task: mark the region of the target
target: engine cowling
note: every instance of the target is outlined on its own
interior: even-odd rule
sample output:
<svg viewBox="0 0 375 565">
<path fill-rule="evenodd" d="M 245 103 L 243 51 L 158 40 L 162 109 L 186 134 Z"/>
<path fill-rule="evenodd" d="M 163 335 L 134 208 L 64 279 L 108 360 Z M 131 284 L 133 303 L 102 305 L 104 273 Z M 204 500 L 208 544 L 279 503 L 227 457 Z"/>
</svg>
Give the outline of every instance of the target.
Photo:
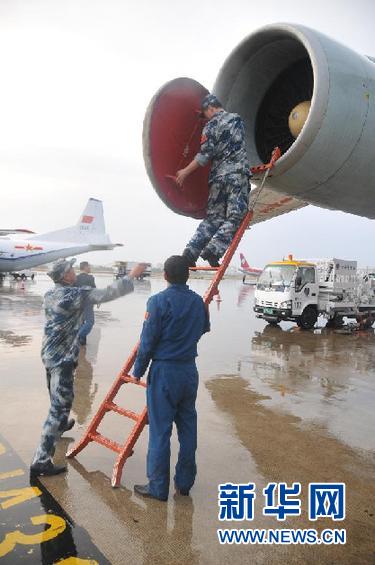
<svg viewBox="0 0 375 565">
<path fill-rule="evenodd" d="M 288 24 L 275 24 L 263 28 L 244 39 L 230 54 L 220 71 L 213 90 L 227 110 L 239 113 L 245 122 L 250 163 L 268 162 L 273 148 L 278 145 L 283 151 L 267 184 L 274 190 L 320 206 L 344 211 L 375 219 L 375 199 L 373 195 L 375 180 L 375 63 L 369 58 L 359 54 L 321 33 L 300 25 Z M 305 102 L 303 122 L 292 134 L 289 120 L 300 119 L 297 106 Z"/>
</svg>

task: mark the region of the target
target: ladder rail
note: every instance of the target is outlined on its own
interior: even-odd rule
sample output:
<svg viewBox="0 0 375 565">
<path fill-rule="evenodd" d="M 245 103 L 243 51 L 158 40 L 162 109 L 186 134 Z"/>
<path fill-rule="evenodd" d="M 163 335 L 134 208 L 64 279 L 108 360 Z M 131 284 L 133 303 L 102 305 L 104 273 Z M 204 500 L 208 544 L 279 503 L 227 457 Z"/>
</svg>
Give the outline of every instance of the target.
<svg viewBox="0 0 375 565">
<path fill-rule="evenodd" d="M 232 241 L 225 254 L 221 264 L 217 271 L 208 288 L 205 294 L 203 299 L 205 304 L 208 306 L 211 302 L 213 298 L 218 292 L 218 288 L 219 284 L 224 276 L 226 271 L 233 256 L 253 216 L 253 210 L 250 209 L 242 221 Z"/>
<path fill-rule="evenodd" d="M 107 394 L 100 405 L 97 412 L 91 421 L 80 441 L 75 445 L 66 453 L 66 457 L 69 458 L 76 456 L 91 441 L 90 434 L 95 433 L 105 413 L 109 411 L 107 405 L 112 402 L 124 382 L 124 375 L 128 375 L 134 363 L 139 344 L 139 340 L 125 363 Z M 137 385 L 145 387 L 147 386 L 145 383 L 132 379 Z"/>
<path fill-rule="evenodd" d="M 113 402 L 122 384 L 130 383 L 147 388 L 147 384 L 130 376 L 130 371 L 135 361 L 140 342 L 138 341 L 116 378 L 114 382 L 91 421 L 80 441 L 69 450 L 66 455 L 69 458 L 74 457 L 92 441 L 96 442 L 118 453 L 113 469 L 111 483 L 114 488 L 120 486 L 123 467 L 128 457 L 132 456 L 134 446 L 144 428 L 148 424 L 147 405 L 139 415 L 129 410 L 123 409 Z M 197 270 L 213 271 L 215 274 L 203 298 L 205 304 L 207 307 L 218 293 L 218 287 L 243 236 L 253 217 L 253 209 L 249 208 L 234 236 L 232 241 L 225 254 L 219 267 L 190 268 L 192 271 Z M 105 414 L 110 411 L 115 412 L 136 421 L 127 440 L 122 448 L 119 444 L 102 436 L 97 430 Z M 272 167 L 281 154 L 277 147 L 273 152 L 270 163 L 259 168 L 259 172 L 265 172 L 257 196 L 258 198 Z"/>
<path fill-rule="evenodd" d="M 210 269 L 208 268 L 202 270 L 215 270 L 215 275 L 209 287 L 204 296 L 204 303 L 208 306 L 218 292 L 218 286 L 223 277 L 237 247 L 252 218 L 253 214 L 253 210 L 249 210 L 241 223 L 227 251 L 224 256 L 222 263 L 219 268 Z M 147 409 L 146 407 L 138 424 L 135 425 L 131 434 L 121 453 L 117 457 L 113 470 L 111 483 L 114 488 L 120 486 L 122 470 L 126 460 L 133 452 L 133 448 L 138 438 L 147 422 Z"/>
<path fill-rule="evenodd" d="M 116 488 L 120 486 L 123 467 L 128 457 L 132 456 L 134 446 L 144 428 L 148 423 L 147 405 L 143 411 L 140 418 L 133 428 L 129 436 L 127 441 L 122 450 L 117 457 L 113 469 L 111 483 L 112 487 Z"/>
<path fill-rule="evenodd" d="M 68 451 L 66 455 L 69 458 L 74 457 L 88 445 L 98 435 L 97 428 L 102 420 L 106 412 L 111 411 L 111 405 L 121 386 L 125 382 L 131 382 L 135 384 L 147 387 L 145 383 L 129 377 L 129 373 L 134 363 L 139 345 L 139 340 L 118 375 L 117 378 L 101 404 L 96 414 L 90 423 L 85 433 L 79 442 Z M 235 252 L 241 239 L 249 224 L 253 215 L 253 211 L 249 210 L 242 221 L 229 247 L 226 252 L 219 268 L 215 268 L 215 275 L 206 292 L 203 299 L 205 304 L 208 306 L 218 292 L 218 287 Z M 147 410 L 146 406 L 139 418 L 136 422 L 122 450 L 119 452 L 114 465 L 111 482 L 112 487 L 119 487 L 121 480 L 122 470 L 127 458 L 132 455 L 134 446 L 144 428 L 148 424 Z M 104 441 L 100 441 L 101 444 L 111 449 Z M 113 409 L 114 412 L 121 413 L 121 410 Z"/>
</svg>

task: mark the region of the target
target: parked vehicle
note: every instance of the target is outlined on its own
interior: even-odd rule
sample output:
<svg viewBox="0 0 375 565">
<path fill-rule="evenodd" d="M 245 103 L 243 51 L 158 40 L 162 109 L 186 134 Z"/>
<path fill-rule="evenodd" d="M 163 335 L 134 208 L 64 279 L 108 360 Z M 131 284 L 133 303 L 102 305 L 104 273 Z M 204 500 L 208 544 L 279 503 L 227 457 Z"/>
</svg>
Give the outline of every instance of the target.
<svg viewBox="0 0 375 565">
<path fill-rule="evenodd" d="M 113 268 L 114 276 L 117 279 L 122 277 L 129 273 L 133 267 L 138 263 L 134 261 L 116 261 Z M 142 280 L 146 277 L 151 276 L 151 264 L 149 264 L 144 272 L 140 276 L 137 280 Z"/>
<path fill-rule="evenodd" d="M 22 281 L 29 279 L 33 281 L 35 277 L 35 273 L 33 271 L 29 270 L 21 270 L 23 271 L 15 272 L 11 272 L 10 275 L 15 280 L 24 280 Z"/>
<path fill-rule="evenodd" d="M 361 276 L 357 272 L 357 262 L 333 258 L 304 261 L 295 260 L 290 255 L 288 259 L 266 265 L 258 280 L 255 292 L 254 310 L 257 316 L 272 324 L 276 324 L 283 320 L 296 322 L 298 326 L 304 329 L 309 329 L 313 328 L 319 316 L 326 317 L 328 327 L 340 327 L 343 323 L 343 317 L 354 318 L 370 326 L 375 319 L 375 280 L 371 273 Z"/>
</svg>

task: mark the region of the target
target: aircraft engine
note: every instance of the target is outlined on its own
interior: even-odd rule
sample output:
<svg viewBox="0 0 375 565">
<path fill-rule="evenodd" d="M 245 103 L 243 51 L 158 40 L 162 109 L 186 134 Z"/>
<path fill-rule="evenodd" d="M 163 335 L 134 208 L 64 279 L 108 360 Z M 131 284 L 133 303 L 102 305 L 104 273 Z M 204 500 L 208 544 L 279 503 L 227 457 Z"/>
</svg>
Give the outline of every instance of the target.
<svg viewBox="0 0 375 565">
<path fill-rule="evenodd" d="M 264 27 L 244 39 L 230 54 L 220 71 L 213 90 L 227 110 L 239 113 L 245 122 L 250 163 L 268 162 L 274 147 L 279 146 L 283 154 L 277 163 L 267 185 L 272 189 L 322 207 L 338 209 L 375 219 L 375 60 L 359 54 L 319 32 L 300 25 L 290 24 L 277 24 Z"/>
</svg>

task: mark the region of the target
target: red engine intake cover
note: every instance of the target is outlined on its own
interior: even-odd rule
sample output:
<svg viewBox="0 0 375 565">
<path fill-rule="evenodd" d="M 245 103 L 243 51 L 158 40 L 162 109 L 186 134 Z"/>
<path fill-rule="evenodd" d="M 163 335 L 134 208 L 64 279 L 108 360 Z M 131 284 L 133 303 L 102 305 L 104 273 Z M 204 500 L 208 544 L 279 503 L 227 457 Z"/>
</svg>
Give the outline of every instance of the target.
<svg viewBox="0 0 375 565">
<path fill-rule="evenodd" d="M 178 170 L 185 167 L 199 151 L 201 135 L 205 120 L 199 117 L 199 113 L 202 100 L 209 91 L 200 84 L 190 78 L 178 78 L 167 83 L 159 89 L 151 101 L 146 112 L 143 129 L 143 150 L 146 169 L 152 184 L 159 196 L 170 209 L 179 214 L 199 219 L 205 217 L 208 197 L 208 184 L 209 166 L 200 168 L 192 173 L 185 181 L 183 187 L 179 187 L 173 178 Z"/>
</svg>

